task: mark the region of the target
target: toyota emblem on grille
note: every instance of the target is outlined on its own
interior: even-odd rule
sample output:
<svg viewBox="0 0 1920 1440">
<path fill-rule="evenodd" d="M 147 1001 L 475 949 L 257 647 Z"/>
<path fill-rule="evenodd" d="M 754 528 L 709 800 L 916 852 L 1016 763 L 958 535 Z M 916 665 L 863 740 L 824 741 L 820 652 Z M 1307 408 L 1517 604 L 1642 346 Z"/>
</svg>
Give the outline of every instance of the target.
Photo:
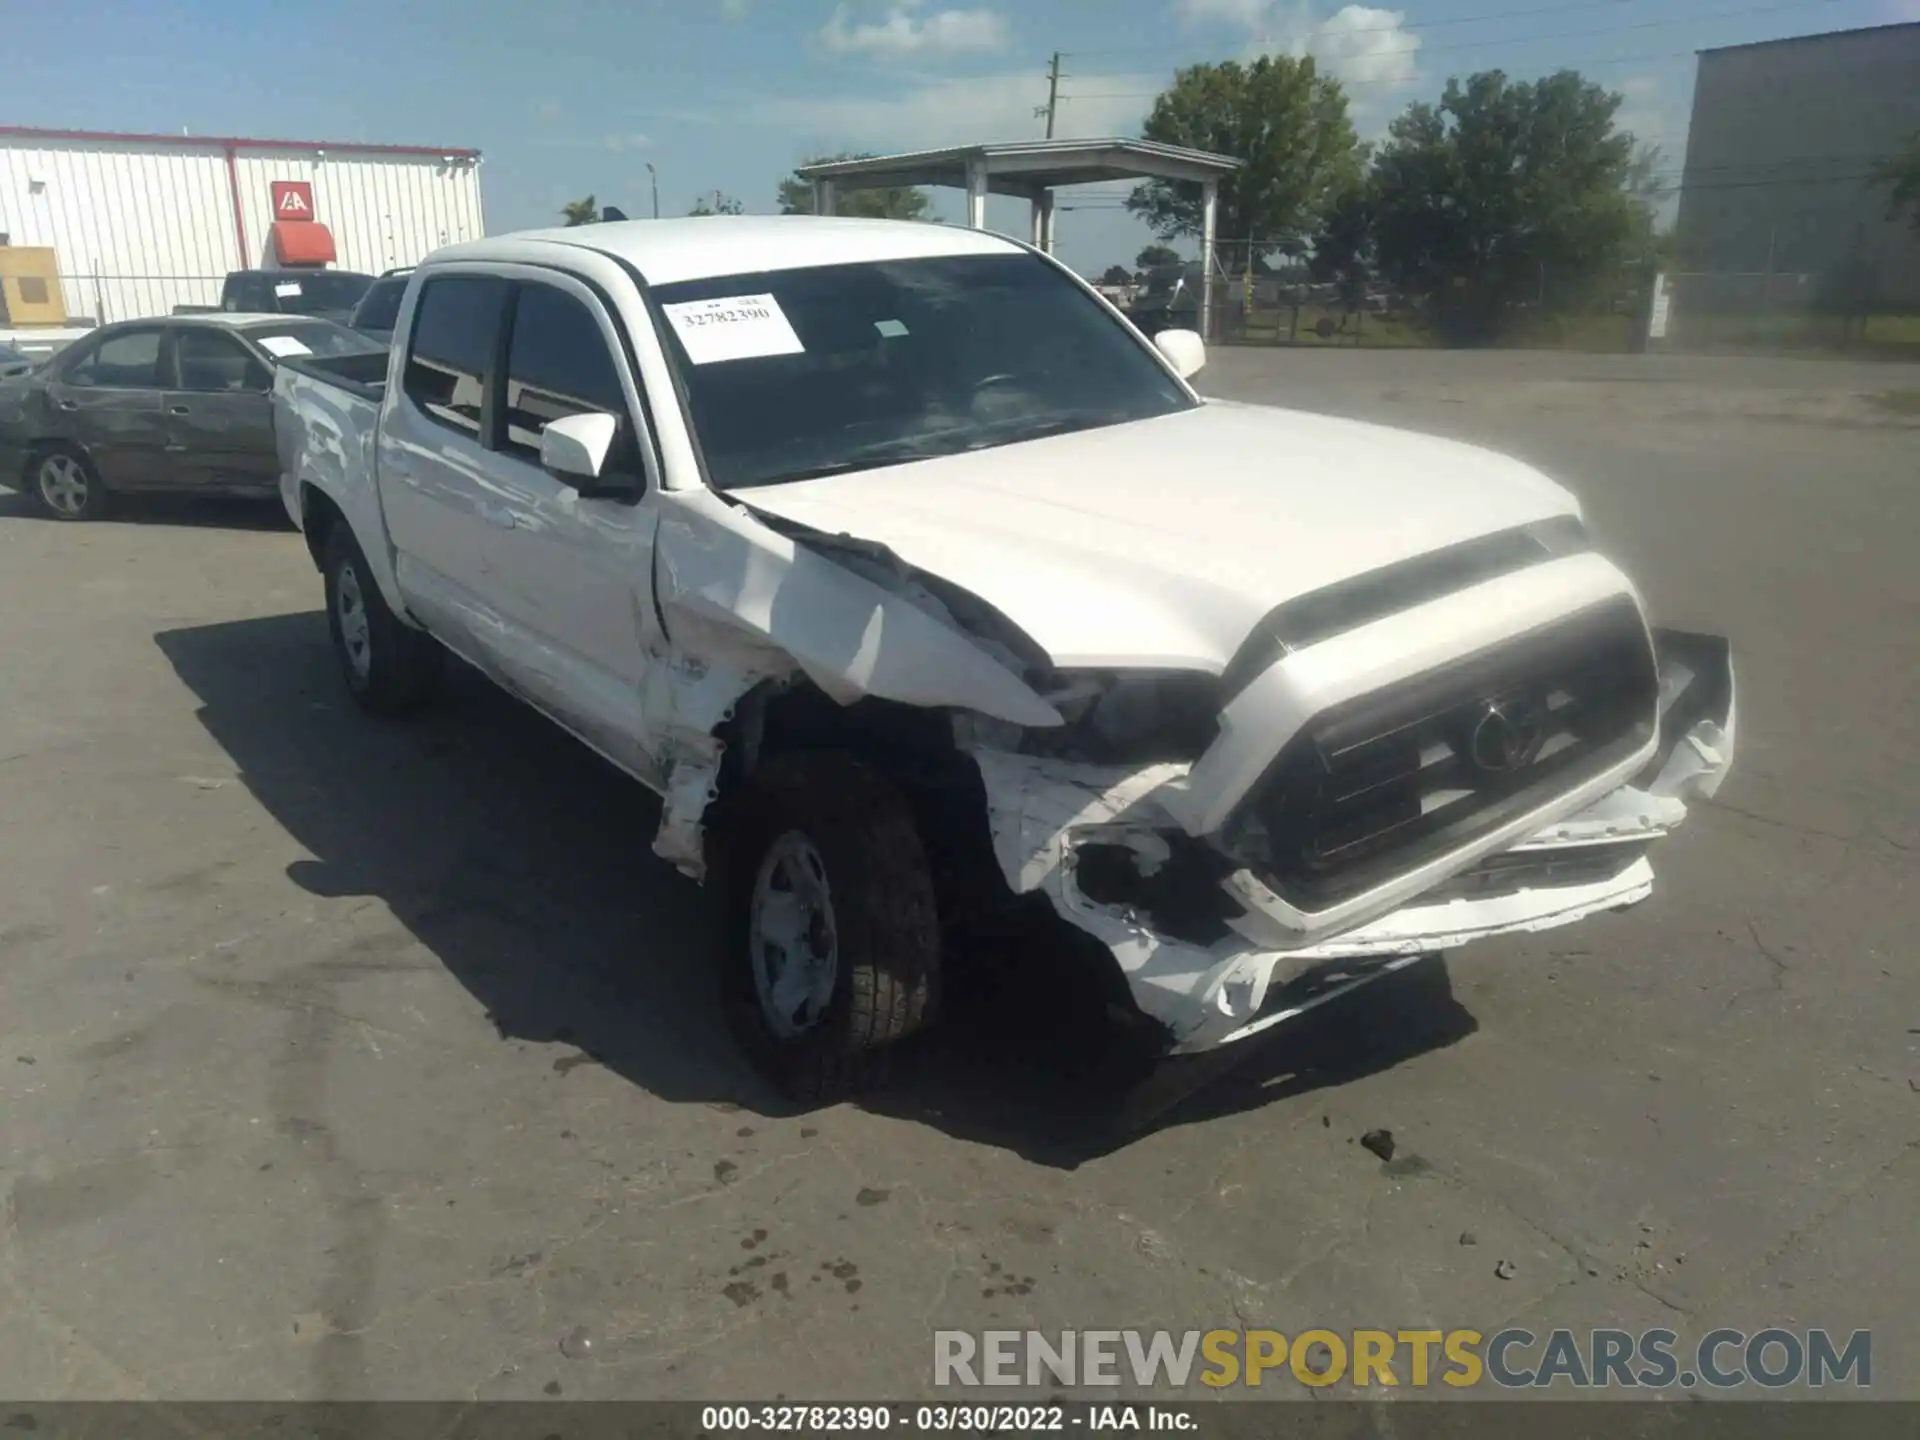
<svg viewBox="0 0 1920 1440">
<path fill-rule="evenodd" d="M 1544 706 L 1527 697 L 1505 697 L 1484 702 L 1470 734 L 1468 749 L 1473 764 L 1482 771 L 1499 774 L 1510 773 L 1532 763 L 1545 739 L 1546 715 Z"/>
</svg>

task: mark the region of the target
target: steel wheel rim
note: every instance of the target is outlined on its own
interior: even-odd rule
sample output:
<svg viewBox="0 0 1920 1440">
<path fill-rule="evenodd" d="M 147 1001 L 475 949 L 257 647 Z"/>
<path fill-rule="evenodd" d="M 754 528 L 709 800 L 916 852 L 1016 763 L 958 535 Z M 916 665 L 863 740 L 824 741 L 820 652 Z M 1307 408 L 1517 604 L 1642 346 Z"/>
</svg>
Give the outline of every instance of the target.
<svg viewBox="0 0 1920 1440">
<path fill-rule="evenodd" d="M 76 516 L 84 511 L 89 498 L 90 482 L 83 466 L 74 457 L 62 454 L 45 457 L 39 469 L 39 485 L 41 496 L 49 506 L 61 514 Z"/>
<path fill-rule="evenodd" d="M 823 1019 L 831 1003 L 838 970 L 837 930 L 826 866 L 816 846 L 806 834 L 795 829 L 778 836 L 768 848 L 759 867 L 750 908 L 749 949 L 756 994 L 769 1028 L 782 1040 L 806 1033 Z"/>
<path fill-rule="evenodd" d="M 350 668 L 356 680 L 363 684 L 369 679 L 371 667 L 371 645 L 370 626 L 363 595 L 355 566 L 349 563 L 341 566 L 336 579 L 336 613 L 342 645 Z"/>
</svg>

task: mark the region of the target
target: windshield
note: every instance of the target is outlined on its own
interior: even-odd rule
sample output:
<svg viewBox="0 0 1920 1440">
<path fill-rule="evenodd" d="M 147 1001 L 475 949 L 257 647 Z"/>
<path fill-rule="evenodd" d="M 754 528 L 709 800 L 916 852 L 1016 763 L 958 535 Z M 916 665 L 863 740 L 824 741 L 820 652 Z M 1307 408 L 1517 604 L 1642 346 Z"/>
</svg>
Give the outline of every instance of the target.
<svg viewBox="0 0 1920 1440">
<path fill-rule="evenodd" d="M 355 328 L 391 331 L 395 327 L 399 306 L 408 282 L 404 277 L 378 280 L 364 295 L 353 315 Z"/>
<path fill-rule="evenodd" d="M 1164 415 L 1196 404 L 1152 354 L 1099 304 L 1039 257 L 1023 253 L 871 262 L 732 276 L 660 287 L 657 291 L 712 485 L 725 490 L 873 468 Z"/>
<path fill-rule="evenodd" d="M 372 284 L 372 277 L 358 273 L 338 271 L 316 271 L 292 276 L 275 276 L 274 289 L 280 310 L 301 313 L 351 311 Z M 290 286 L 297 286 L 298 290 L 288 291 Z"/>
<path fill-rule="evenodd" d="M 355 331 L 327 320 L 313 319 L 250 327 L 245 331 L 249 338 L 263 350 L 277 358 L 304 355 L 328 357 L 377 351 L 383 348 L 378 343 Z"/>
</svg>

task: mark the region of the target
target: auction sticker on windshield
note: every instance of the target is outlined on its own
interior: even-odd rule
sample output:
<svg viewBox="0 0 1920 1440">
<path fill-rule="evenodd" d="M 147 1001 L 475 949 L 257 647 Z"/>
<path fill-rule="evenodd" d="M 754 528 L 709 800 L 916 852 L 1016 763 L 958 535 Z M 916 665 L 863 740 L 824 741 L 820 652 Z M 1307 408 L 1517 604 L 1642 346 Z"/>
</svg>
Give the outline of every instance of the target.
<svg viewBox="0 0 1920 1440">
<path fill-rule="evenodd" d="M 259 338 L 260 347 L 278 359 L 311 354 L 311 349 L 298 339 L 290 336 L 269 335 Z"/>
<path fill-rule="evenodd" d="M 697 365 L 751 358 L 802 353 L 805 349 L 773 294 L 756 294 L 664 305 L 662 309 L 681 340 L 690 361 Z"/>
</svg>

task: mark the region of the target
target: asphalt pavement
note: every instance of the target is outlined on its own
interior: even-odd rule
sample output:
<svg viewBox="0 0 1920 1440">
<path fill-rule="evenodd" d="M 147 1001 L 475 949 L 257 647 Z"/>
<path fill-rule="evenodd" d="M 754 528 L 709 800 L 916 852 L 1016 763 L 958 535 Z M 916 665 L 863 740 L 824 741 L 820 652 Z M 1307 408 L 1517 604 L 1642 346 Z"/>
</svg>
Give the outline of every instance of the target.
<svg viewBox="0 0 1920 1440">
<path fill-rule="evenodd" d="M 99 525 L 56 525 L 0 493 L 0 1396 L 11 1398 L 907 1398 L 930 1390 L 935 1328 L 1476 1328 L 1871 1329 L 1875 1395 L 1920 1398 L 1912 1281 L 1920 1256 L 1920 971 L 1915 962 L 1920 801 L 1920 429 L 1881 422 L 1868 396 L 1920 386 L 1915 370 L 1789 360 L 1217 352 L 1204 389 L 1455 434 L 1520 455 L 1570 484 L 1663 623 L 1731 634 L 1740 671 L 1740 752 L 1731 781 L 1656 857 L 1660 889 L 1644 907 L 1567 930 L 1468 948 L 1354 995 L 1217 1073 L 1175 1069 L 1118 1098 L 1056 995 L 1016 974 L 902 1059 L 893 1087 L 867 1101 L 803 1114 L 775 1101 L 729 1047 L 710 994 L 702 894 L 648 854 L 655 802 L 536 716 L 463 674 L 445 706 L 413 725 L 372 724 L 341 693 L 305 548 L 268 508 L 142 503 Z M 1382 1127 L 1397 1139 L 1392 1162 L 1357 1142 Z"/>
</svg>

